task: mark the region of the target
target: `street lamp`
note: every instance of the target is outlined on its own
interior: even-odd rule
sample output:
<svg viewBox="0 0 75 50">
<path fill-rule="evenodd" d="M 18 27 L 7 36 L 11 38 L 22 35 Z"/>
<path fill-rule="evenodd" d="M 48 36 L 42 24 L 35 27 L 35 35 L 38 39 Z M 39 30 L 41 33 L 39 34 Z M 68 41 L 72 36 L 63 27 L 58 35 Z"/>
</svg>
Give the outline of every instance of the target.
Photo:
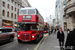
<svg viewBox="0 0 75 50">
<path fill-rule="evenodd" d="M 50 16 L 50 29 L 51 27 L 51 14 Z"/>
<path fill-rule="evenodd" d="M 51 14 L 50 16 L 50 25 L 51 23 Z"/>
</svg>

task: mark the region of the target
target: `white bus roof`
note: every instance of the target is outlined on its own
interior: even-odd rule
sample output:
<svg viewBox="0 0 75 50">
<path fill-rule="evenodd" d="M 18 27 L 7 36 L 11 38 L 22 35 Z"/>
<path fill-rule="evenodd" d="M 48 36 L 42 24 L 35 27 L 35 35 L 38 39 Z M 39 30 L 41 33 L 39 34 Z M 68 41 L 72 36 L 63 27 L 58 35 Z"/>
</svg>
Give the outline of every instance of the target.
<svg viewBox="0 0 75 50">
<path fill-rule="evenodd" d="M 19 10 L 31 9 L 35 9 L 37 8 L 29 7 L 24 7 L 26 8 L 22 8 Z"/>
</svg>

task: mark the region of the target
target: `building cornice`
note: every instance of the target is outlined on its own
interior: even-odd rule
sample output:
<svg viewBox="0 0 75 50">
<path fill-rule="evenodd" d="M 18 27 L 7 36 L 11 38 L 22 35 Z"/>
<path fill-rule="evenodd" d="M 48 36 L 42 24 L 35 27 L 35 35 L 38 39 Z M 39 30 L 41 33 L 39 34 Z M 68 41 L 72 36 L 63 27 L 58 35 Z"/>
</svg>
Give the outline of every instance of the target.
<svg viewBox="0 0 75 50">
<path fill-rule="evenodd" d="M 14 2 L 16 2 L 18 4 L 22 6 L 22 2 L 21 2 L 18 0 L 14 0 Z"/>
<path fill-rule="evenodd" d="M 70 8 L 75 6 L 75 1 L 74 3 L 67 5 L 66 6 L 64 9 L 65 13 L 66 11 L 66 10 Z"/>
</svg>

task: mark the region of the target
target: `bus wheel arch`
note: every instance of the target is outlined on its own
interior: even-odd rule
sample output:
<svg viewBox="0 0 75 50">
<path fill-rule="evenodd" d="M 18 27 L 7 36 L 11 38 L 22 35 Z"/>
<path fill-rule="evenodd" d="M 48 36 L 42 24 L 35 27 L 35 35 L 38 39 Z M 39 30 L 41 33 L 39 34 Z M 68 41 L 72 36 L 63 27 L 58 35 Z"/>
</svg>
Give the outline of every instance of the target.
<svg viewBox="0 0 75 50">
<path fill-rule="evenodd" d="M 38 43 L 39 39 L 39 35 L 37 33 L 36 38 L 34 41 L 36 43 Z"/>
</svg>

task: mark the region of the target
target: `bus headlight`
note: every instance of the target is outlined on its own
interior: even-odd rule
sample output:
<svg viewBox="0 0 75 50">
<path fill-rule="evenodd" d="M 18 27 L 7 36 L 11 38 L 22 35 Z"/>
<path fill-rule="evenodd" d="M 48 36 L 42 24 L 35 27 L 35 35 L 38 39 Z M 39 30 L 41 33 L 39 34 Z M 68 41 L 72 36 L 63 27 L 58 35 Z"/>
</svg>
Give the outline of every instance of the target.
<svg viewBox="0 0 75 50">
<path fill-rule="evenodd" d="M 17 36 L 20 37 L 20 35 Z"/>
<path fill-rule="evenodd" d="M 32 38 L 34 38 L 34 35 L 32 35 Z"/>
</svg>

